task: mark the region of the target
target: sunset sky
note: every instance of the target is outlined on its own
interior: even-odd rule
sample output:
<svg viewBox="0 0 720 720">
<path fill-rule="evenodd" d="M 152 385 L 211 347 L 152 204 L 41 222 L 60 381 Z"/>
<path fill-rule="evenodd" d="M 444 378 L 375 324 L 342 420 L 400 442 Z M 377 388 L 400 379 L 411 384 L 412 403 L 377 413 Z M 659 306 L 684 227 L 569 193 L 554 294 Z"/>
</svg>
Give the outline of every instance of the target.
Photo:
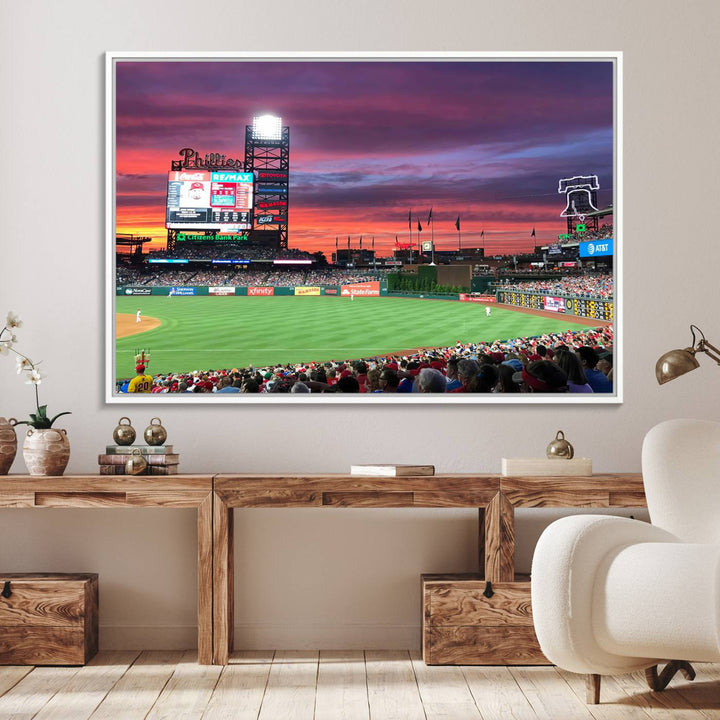
<svg viewBox="0 0 720 720">
<path fill-rule="evenodd" d="M 417 243 L 417 218 L 422 224 L 421 240 L 430 239 L 431 229 L 426 224 L 432 206 L 436 249 L 457 248 L 456 218 L 460 215 L 463 247 L 480 246 L 482 229 L 486 249 L 492 253 L 531 249 L 535 241 L 529 236 L 535 226 L 538 244 L 550 242 L 566 230 L 564 196 L 557 194 L 558 179 L 578 175 L 599 175 L 599 207 L 613 203 L 613 62 L 545 61 L 204 61 L 156 62 L 144 60 L 116 62 L 116 128 L 117 232 L 148 235 L 164 246 L 167 173 L 182 147 L 244 159 L 244 130 L 255 115 L 276 114 L 290 130 L 290 180 L 289 247 L 334 252 L 336 235 L 341 247 L 358 246 L 360 234 L 367 249 L 374 235 L 377 255 L 390 255 L 397 234 L 401 242 L 409 242 L 408 211 L 413 211 L 413 240 Z"/>
</svg>

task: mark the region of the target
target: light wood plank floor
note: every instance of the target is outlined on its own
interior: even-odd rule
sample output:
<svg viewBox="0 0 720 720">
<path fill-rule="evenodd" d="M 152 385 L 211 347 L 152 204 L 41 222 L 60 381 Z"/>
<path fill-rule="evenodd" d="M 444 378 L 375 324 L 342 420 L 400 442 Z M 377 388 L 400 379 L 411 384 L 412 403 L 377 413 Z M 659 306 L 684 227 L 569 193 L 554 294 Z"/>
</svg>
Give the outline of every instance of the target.
<svg viewBox="0 0 720 720">
<path fill-rule="evenodd" d="M 697 680 L 688 683 L 679 675 L 663 693 L 650 693 L 641 674 L 604 678 L 600 706 L 585 705 L 585 678 L 550 667 L 427 667 L 416 651 L 319 651 L 235 652 L 228 667 L 198 666 L 195 652 L 103 652 L 83 668 L 51 667 L 0 667 L 0 720 L 138 720 L 146 718 L 156 720 L 508 720 L 651 720 L 720 720 L 720 664 L 696 664 Z"/>
</svg>

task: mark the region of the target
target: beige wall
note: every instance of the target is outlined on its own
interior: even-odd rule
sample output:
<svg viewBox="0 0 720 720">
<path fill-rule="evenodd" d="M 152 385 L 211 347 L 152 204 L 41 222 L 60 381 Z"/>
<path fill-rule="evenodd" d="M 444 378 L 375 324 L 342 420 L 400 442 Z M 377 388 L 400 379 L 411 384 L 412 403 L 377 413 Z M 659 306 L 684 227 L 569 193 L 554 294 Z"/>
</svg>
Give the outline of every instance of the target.
<svg viewBox="0 0 720 720">
<path fill-rule="evenodd" d="M 22 349 L 43 360 L 49 379 L 40 388 L 52 411 L 73 410 L 65 424 L 72 441 L 71 472 L 89 472 L 121 413 L 143 428 L 151 408 L 104 406 L 104 98 L 103 53 L 107 50 L 622 50 L 625 65 L 624 404 L 604 407 L 517 406 L 427 407 L 422 412 L 406 407 L 273 407 L 164 408 L 160 413 L 187 471 L 344 472 L 352 462 L 434 462 L 439 471 L 498 471 L 501 456 L 537 456 L 560 427 L 574 443 L 578 454 L 592 457 L 597 471 L 637 471 L 642 435 L 659 420 L 677 416 L 716 417 L 720 382 L 717 370 L 704 360 L 702 370 L 660 389 L 655 383 L 652 365 L 661 351 L 687 343 L 691 320 L 719 343 L 717 272 L 720 256 L 712 219 L 720 192 L 718 123 L 720 5 L 714 0 L 608 0 L 592 4 L 532 0 L 416 2 L 324 0 L 319 2 L 161 1 L 0 1 L 0 129 L 0 315 L 10 308 L 23 315 Z M 461 511 L 258 511 L 237 513 L 238 635 L 249 644 L 283 647 L 404 646 L 417 641 L 419 572 L 471 570 L 475 514 Z M 193 643 L 195 577 L 194 520 L 191 511 L 4 511 L 0 512 L 0 570 L 99 570 L 104 645 L 150 646 Z M 20 382 L 9 359 L 0 357 L 0 416 L 23 415 L 31 409 L 31 390 Z M 546 515 L 524 513 L 519 521 L 519 565 L 528 566 L 533 537 Z M 52 194 L 37 202 L 38 181 L 57 177 L 73 191 L 70 195 Z M 267 39 L 253 39 L 253 24 L 263 25 L 274 10 Z"/>
</svg>

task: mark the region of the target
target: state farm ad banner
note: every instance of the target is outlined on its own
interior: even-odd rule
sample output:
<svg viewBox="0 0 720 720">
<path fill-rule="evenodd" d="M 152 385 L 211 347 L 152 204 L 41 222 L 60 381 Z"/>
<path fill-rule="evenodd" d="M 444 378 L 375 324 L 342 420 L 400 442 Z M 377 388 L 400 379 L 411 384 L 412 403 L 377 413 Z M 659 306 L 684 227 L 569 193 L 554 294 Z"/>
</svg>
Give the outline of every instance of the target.
<svg viewBox="0 0 720 720">
<path fill-rule="evenodd" d="M 548 311 L 563 313 L 565 312 L 565 304 L 563 299 L 558 297 L 545 296 L 544 301 L 544 309 Z"/>
<path fill-rule="evenodd" d="M 497 302 L 496 297 L 492 295 L 472 295 L 463 293 L 459 293 L 459 300 L 462 302 L 490 303 L 494 303 Z"/>
<path fill-rule="evenodd" d="M 294 287 L 294 293 L 296 296 L 300 296 L 315 295 L 319 296 L 321 293 L 321 287 Z"/>
<path fill-rule="evenodd" d="M 274 296 L 274 287 L 248 287 L 248 296 Z"/>
<path fill-rule="evenodd" d="M 208 289 L 209 295 L 224 296 L 235 296 L 235 286 L 226 286 L 224 287 L 209 287 Z"/>
<path fill-rule="evenodd" d="M 369 297 L 367 296 L 378 297 L 380 294 L 380 284 L 377 280 L 372 282 L 360 283 L 355 283 L 341 286 L 341 295 L 344 297 L 359 296 Z"/>
</svg>

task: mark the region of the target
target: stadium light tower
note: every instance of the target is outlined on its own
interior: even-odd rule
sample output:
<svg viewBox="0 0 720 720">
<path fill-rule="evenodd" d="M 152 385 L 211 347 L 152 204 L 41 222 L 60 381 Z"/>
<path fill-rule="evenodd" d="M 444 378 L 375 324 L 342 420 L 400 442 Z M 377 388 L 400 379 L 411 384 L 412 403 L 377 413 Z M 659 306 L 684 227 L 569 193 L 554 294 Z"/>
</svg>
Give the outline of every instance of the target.
<svg viewBox="0 0 720 720">
<path fill-rule="evenodd" d="M 273 140 L 278 141 L 282 139 L 282 118 L 269 114 L 267 115 L 253 117 L 252 132 L 252 140 Z"/>
<path fill-rule="evenodd" d="M 255 203 L 254 224 L 252 235 L 254 239 L 277 242 L 280 248 L 288 248 L 288 211 L 290 199 L 289 174 L 289 139 L 290 127 L 282 125 L 282 118 L 268 114 L 254 117 L 251 125 L 246 125 L 244 170 L 255 174 Z"/>
</svg>

